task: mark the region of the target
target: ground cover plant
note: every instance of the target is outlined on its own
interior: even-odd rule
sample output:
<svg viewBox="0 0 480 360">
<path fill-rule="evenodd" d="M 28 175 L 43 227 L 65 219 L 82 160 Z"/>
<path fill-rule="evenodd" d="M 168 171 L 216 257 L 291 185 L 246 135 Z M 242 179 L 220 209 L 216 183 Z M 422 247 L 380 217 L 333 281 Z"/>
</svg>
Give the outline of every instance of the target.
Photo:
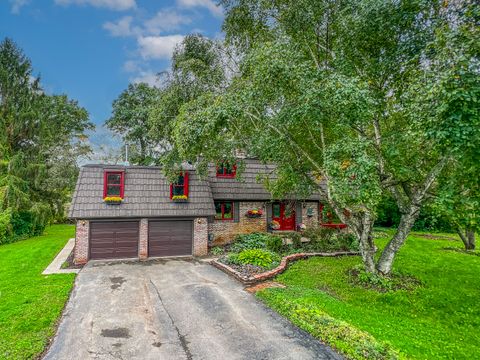
<svg viewBox="0 0 480 360">
<path fill-rule="evenodd" d="M 336 231 L 338 230 L 318 227 L 318 228 L 313 227 L 303 233 L 293 232 L 275 233 L 277 234 L 263 233 L 242 234 L 237 236 L 234 241 L 223 248 L 215 247 L 210 250 L 212 255 L 223 255 L 218 260 L 232 267 L 244 275 L 251 275 L 260 273 L 278 266 L 282 257 L 293 253 L 316 252 L 353 251 L 358 251 L 358 243 L 352 234 Z M 306 240 L 308 235 L 309 241 L 302 241 L 302 237 Z"/>
<path fill-rule="evenodd" d="M 455 234 L 438 234 L 457 241 L 440 238 L 420 236 L 426 234 L 419 233 L 408 236 L 406 245 L 400 251 L 394 272 L 414 279 L 414 285 L 409 290 L 384 287 L 375 290 L 367 280 L 364 284 L 352 282 L 350 272 L 362 263 L 359 257 L 313 258 L 296 262 L 285 272 L 277 277 L 276 281 L 285 284 L 287 288 L 271 288 L 256 293 L 267 304 L 302 328 L 330 344 L 349 358 L 356 359 L 379 359 L 396 358 L 391 354 L 397 354 L 401 358 L 424 359 L 468 359 L 479 358 L 478 345 L 480 341 L 480 309 L 477 302 L 480 297 L 480 257 L 454 251 L 445 250 L 446 247 L 462 249 L 463 245 Z M 391 233 L 374 241 L 381 251 Z M 345 331 L 337 331 L 340 323 Z M 392 231 L 383 229 L 379 234 Z M 333 326 L 325 326 L 326 322 Z"/>
<path fill-rule="evenodd" d="M 47 227 L 43 235 L 14 243 L 0 246 L 0 359 L 32 359 L 39 355 L 44 349 L 50 337 L 54 335 L 55 325 L 67 300 L 73 285 L 74 274 L 41 275 L 41 273 L 53 259 L 66 243 L 68 239 L 74 236 L 74 225 L 55 225 Z"/>
</svg>

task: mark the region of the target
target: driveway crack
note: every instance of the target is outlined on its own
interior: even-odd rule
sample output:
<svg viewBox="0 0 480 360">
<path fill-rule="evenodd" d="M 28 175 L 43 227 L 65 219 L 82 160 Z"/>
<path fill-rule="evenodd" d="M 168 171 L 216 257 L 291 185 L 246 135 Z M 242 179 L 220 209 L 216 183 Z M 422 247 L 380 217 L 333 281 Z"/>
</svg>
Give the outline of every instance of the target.
<svg viewBox="0 0 480 360">
<path fill-rule="evenodd" d="M 149 279 L 150 282 L 155 289 L 157 295 L 160 302 L 160 303 L 168 316 L 176 332 L 182 348 L 187 358 L 187 360 L 191 360 L 194 358 L 193 357 L 190 350 L 188 346 L 188 342 L 185 335 L 181 334 L 181 333 L 175 322 L 173 318 L 167 309 L 160 294 L 159 290 L 156 285 L 155 285 L 151 279 Z"/>
</svg>

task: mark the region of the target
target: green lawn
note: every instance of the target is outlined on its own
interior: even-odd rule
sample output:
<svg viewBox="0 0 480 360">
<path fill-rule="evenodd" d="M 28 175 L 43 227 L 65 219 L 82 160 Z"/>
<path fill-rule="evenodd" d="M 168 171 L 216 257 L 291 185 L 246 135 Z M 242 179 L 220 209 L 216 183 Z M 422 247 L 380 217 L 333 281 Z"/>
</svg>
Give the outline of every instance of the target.
<svg viewBox="0 0 480 360">
<path fill-rule="evenodd" d="M 68 225 L 54 225 L 46 229 L 43 235 L 15 243 L 0 246 L 0 359 L 27 359 L 34 358 L 43 351 L 50 337 L 54 335 L 55 324 L 67 300 L 74 281 L 74 274 L 60 274 L 44 276 L 40 274 L 63 247 L 69 238 L 74 237 L 74 226 Z"/>
<path fill-rule="evenodd" d="M 395 265 L 396 270 L 416 276 L 424 285 L 412 292 L 400 291 L 388 293 L 380 293 L 351 285 L 348 280 L 347 270 L 360 263 L 359 257 L 329 258 L 313 258 L 295 263 L 276 280 L 288 286 L 284 289 L 272 288 L 259 292 L 258 296 L 268 304 L 298 325 L 323 340 L 330 339 L 327 324 L 332 319 L 347 323 L 354 331 L 359 330 L 371 335 L 380 343 L 389 344 L 400 353 L 401 357 L 420 359 L 480 359 L 480 257 L 441 249 L 445 247 L 462 247 L 461 241 L 436 240 L 428 239 L 412 234 L 399 252 Z M 333 337 L 332 345 L 346 352 L 352 351 L 350 342 L 338 341 Z M 377 243 L 381 248 L 387 241 L 380 238 Z"/>
</svg>

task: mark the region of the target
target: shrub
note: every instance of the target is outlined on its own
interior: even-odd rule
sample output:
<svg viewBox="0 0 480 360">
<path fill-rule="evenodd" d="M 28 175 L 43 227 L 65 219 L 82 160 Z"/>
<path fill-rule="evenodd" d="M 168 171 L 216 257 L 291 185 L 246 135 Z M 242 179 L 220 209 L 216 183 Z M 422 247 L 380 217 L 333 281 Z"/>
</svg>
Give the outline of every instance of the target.
<svg viewBox="0 0 480 360">
<path fill-rule="evenodd" d="M 266 248 L 271 251 L 274 252 L 278 253 L 281 252 L 283 245 L 283 241 L 281 237 L 274 235 L 273 235 L 269 237 L 266 242 Z"/>
<path fill-rule="evenodd" d="M 363 265 L 356 266 L 348 272 L 350 282 L 355 285 L 359 285 L 365 288 L 375 290 L 381 292 L 389 292 L 397 290 L 406 290 L 410 291 L 414 290 L 421 285 L 420 281 L 412 276 L 407 275 L 394 271 L 390 275 L 386 276 L 379 274 L 366 272 Z"/>
<path fill-rule="evenodd" d="M 274 262 L 279 262 L 280 258 L 277 254 L 267 251 L 260 249 L 247 249 L 249 250 L 244 250 L 238 254 L 237 260 L 242 264 L 249 264 L 259 266 L 264 268 L 268 268 L 272 266 Z"/>
<path fill-rule="evenodd" d="M 337 231 L 339 230 L 323 227 L 319 227 L 317 228 L 313 228 L 307 229 L 304 233 L 305 237 L 310 239 L 309 247 L 315 251 L 359 251 L 359 245 L 357 240 L 353 234 Z"/>
<path fill-rule="evenodd" d="M 212 247 L 210 251 L 212 255 L 216 256 L 221 255 L 224 253 L 224 248 L 217 246 L 213 247 Z"/>
<path fill-rule="evenodd" d="M 237 253 L 229 253 L 226 258 L 225 261 L 228 265 L 229 264 L 241 265 L 241 263 L 239 260 L 239 254 Z"/>
<path fill-rule="evenodd" d="M 262 249 L 266 248 L 266 242 L 272 235 L 265 233 L 253 233 L 249 234 L 245 234 L 237 235 L 233 243 L 229 249 L 234 252 L 239 252 L 243 250 L 252 249 Z"/>
</svg>

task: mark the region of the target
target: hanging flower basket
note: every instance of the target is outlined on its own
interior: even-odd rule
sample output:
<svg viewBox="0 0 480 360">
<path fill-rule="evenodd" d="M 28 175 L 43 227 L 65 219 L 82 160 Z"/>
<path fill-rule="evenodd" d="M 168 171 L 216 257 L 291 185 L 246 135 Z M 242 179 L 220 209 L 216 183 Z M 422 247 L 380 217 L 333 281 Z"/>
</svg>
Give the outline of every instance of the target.
<svg viewBox="0 0 480 360">
<path fill-rule="evenodd" d="M 259 218 L 263 215 L 263 211 L 261 210 L 256 209 L 252 210 L 248 210 L 245 215 L 249 218 Z"/>
<path fill-rule="evenodd" d="M 172 196 L 172 201 L 175 202 L 187 202 L 188 200 L 188 196 L 184 195 L 176 195 Z"/>
<path fill-rule="evenodd" d="M 123 199 L 120 197 L 116 196 L 112 196 L 110 197 L 106 197 L 103 199 L 106 204 L 111 205 L 118 205 L 122 203 Z"/>
</svg>

